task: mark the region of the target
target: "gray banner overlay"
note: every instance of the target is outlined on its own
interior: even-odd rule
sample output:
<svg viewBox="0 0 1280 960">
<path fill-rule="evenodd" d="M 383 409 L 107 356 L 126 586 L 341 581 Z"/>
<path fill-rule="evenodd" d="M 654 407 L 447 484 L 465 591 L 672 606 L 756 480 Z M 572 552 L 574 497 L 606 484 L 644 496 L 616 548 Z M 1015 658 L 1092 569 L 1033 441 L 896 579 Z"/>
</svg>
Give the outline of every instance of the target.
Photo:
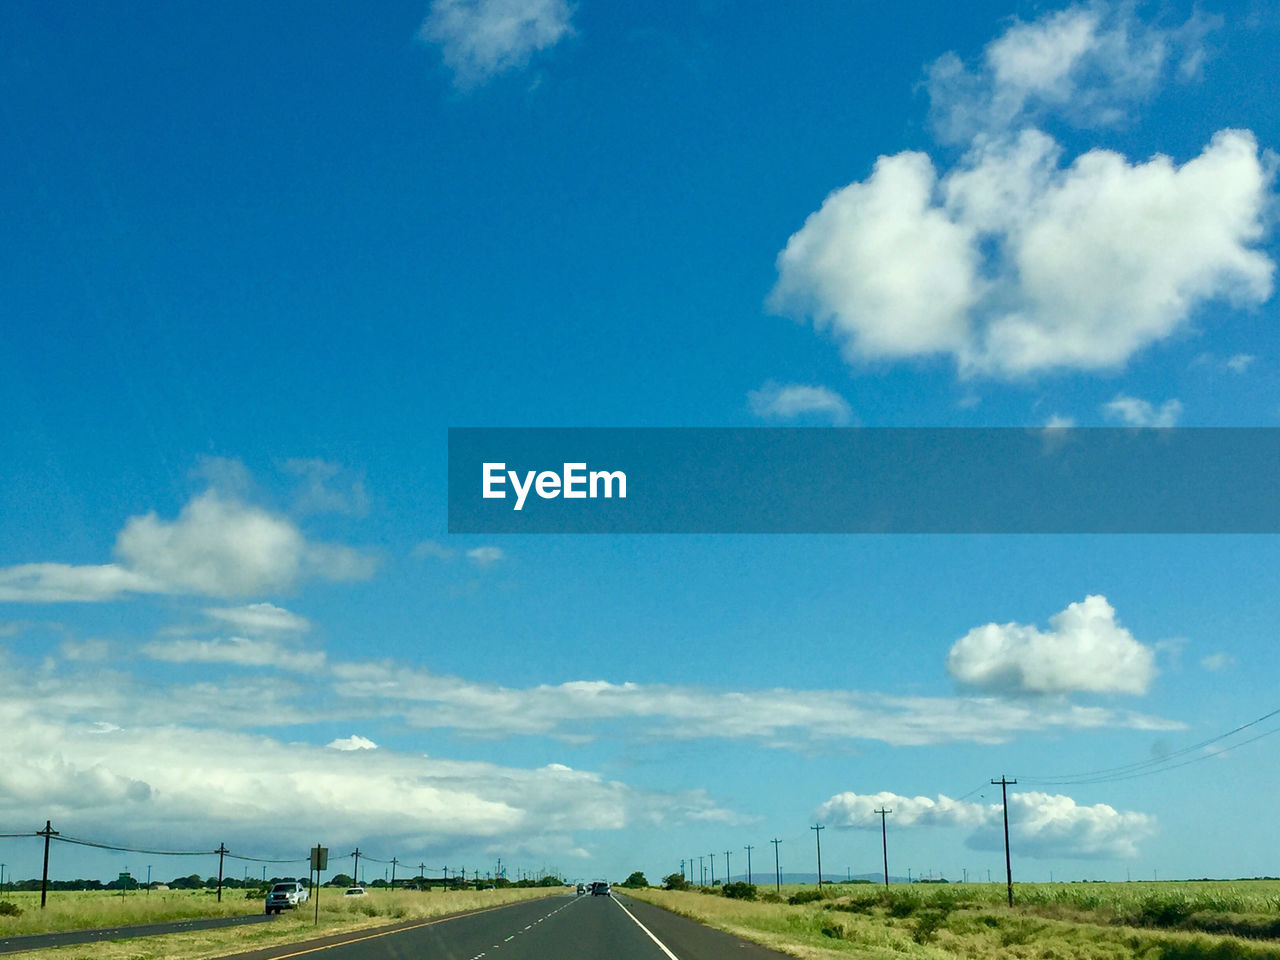
<svg viewBox="0 0 1280 960">
<path fill-rule="evenodd" d="M 704 428 L 450 428 L 449 433 L 449 533 L 1280 533 L 1280 428 L 1079 429 L 855 428 L 823 429 Z"/>
</svg>

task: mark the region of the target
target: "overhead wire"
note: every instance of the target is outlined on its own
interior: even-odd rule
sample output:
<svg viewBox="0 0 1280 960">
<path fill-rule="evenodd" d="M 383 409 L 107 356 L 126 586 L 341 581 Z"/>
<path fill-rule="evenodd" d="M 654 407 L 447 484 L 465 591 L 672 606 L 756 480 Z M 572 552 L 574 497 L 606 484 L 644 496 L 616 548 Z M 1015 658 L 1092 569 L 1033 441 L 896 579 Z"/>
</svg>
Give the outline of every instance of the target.
<svg viewBox="0 0 1280 960">
<path fill-rule="evenodd" d="M 1040 785 L 1066 785 L 1114 782 L 1147 776 L 1210 759 L 1278 732 L 1279 726 L 1256 736 L 1222 748 L 1218 750 L 1191 757 L 1178 763 L 1171 762 L 1212 746 L 1239 733 L 1280 715 L 1280 707 L 1265 714 L 1222 733 L 1182 748 L 1155 757 L 1111 767 L 1071 774 L 1051 776 L 1029 776 L 1020 774 L 1018 778 L 1022 783 Z"/>
</svg>

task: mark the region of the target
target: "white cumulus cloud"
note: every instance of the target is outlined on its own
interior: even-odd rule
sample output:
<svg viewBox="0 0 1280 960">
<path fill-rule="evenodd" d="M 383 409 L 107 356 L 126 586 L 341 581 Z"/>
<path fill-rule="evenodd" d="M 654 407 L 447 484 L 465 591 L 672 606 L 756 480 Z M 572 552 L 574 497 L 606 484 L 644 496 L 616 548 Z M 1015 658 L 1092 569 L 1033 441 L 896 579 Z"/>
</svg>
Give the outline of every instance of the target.
<svg viewBox="0 0 1280 960">
<path fill-rule="evenodd" d="M 1043 694 L 1082 692 L 1144 694 L 1156 673 L 1154 651 L 1136 640 L 1131 633 L 1117 622 L 1114 609 L 1102 595 L 1091 595 L 1049 618 L 1050 630 L 1042 631 L 1035 626 L 1015 623 L 989 623 L 971 630 L 953 645 L 947 659 L 947 671 L 962 686 L 1000 695 Z"/>
<path fill-rule="evenodd" d="M 1176 426 L 1184 407 L 1178 399 L 1170 399 L 1157 408 L 1148 401 L 1121 394 L 1102 406 L 1103 412 L 1110 419 L 1134 427 L 1170 428 Z"/>
<path fill-rule="evenodd" d="M 962 375 L 1017 379 L 1058 370 L 1120 370 L 1135 355 L 1187 328 L 1204 304 L 1221 300 L 1243 309 L 1265 302 L 1273 293 L 1274 263 L 1261 247 L 1269 231 L 1275 164 L 1248 130 L 1220 129 L 1199 154 L 1181 161 L 1160 154 L 1139 160 L 1097 147 L 1070 159 L 1056 139 L 1035 126 L 1052 116 L 1087 126 L 1114 122 L 1170 74 L 1175 61 L 1184 75 L 1200 60 L 1207 20 L 1196 18 L 1174 31 L 1145 24 L 1135 18 L 1132 5 L 1096 1 L 1012 25 L 986 48 L 980 65 L 970 70 L 952 53 L 932 64 L 927 78 L 936 124 L 943 139 L 966 146 L 955 165 L 941 170 L 925 152 L 909 151 L 879 157 L 870 175 L 833 191 L 790 238 L 777 259 L 778 279 L 767 303 L 777 313 L 810 318 L 818 329 L 830 331 L 850 363 L 942 357 L 952 359 Z"/>
<path fill-rule="evenodd" d="M 527 64 L 534 53 L 548 49 L 573 32 L 571 21 L 573 9 L 565 0 L 435 0 L 419 32 L 422 41 L 439 46 L 445 63 L 454 73 L 456 85 L 462 88 L 472 87 L 499 73 Z"/>
<path fill-rule="evenodd" d="M 987 45 L 979 62 L 969 67 L 953 52 L 943 55 L 926 69 L 926 85 L 931 102 L 931 120 L 940 137 L 949 142 L 965 142 L 977 135 L 999 132 L 1053 115 L 1081 127 L 1109 126 L 1126 119 L 1130 106 L 1150 96 L 1169 72 L 1192 77 L 1203 58 L 1203 38 L 1213 22 L 1197 16 L 1174 30 L 1143 23 L 1134 14 L 1132 4 L 1095 1 L 1048 13 L 1031 23 L 1015 19 L 1003 33 Z"/>
<path fill-rule="evenodd" d="M 1009 794 L 1010 845 L 1017 855 L 1035 858 L 1100 859 L 1134 858 L 1139 854 L 1138 843 L 1156 832 L 1156 818 L 1140 812 L 1119 811 L 1106 804 L 1080 805 L 1070 796 L 1027 792 Z M 1003 811 L 1000 804 L 957 801 L 942 795 L 936 797 L 906 797 L 887 792 L 868 794 L 849 792 L 833 795 L 814 812 L 818 820 L 836 827 L 880 829 L 880 816 L 873 811 L 890 807 L 894 828 L 923 826 L 959 827 L 970 831 L 965 846 L 980 850 L 1003 850 Z"/>
<path fill-rule="evenodd" d="M 769 302 L 777 312 L 811 317 L 818 329 L 830 329 L 850 361 L 951 355 L 963 374 L 1017 377 L 1058 369 L 1100 370 L 1120 368 L 1135 354 L 1183 329 L 1198 306 L 1216 298 L 1251 306 L 1271 297 L 1274 263 L 1259 249 L 1273 177 L 1249 131 L 1221 130 L 1199 155 L 1180 165 L 1163 155 L 1136 164 L 1109 150 L 1093 149 L 1063 167 L 1060 146 L 1044 132 L 1028 130 L 1015 137 L 984 141 L 968 152 L 955 168 L 940 177 L 928 155 L 912 152 L 879 158 L 871 177 L 835 191 L 790 239 L 778 258 L 779 278 Z"/>
<path fill-rule="evenodd" d="M 310 541 L 291 520 L 210 489 L 189 501 L 171 522 L 152 512 L 128 519 L 115 541 L 116 563 L 79 566 L 46 562 L 0 568 L 0 602 L 97 602 L 117 599 L 130 594 L 187 594 L 228 597 L 288 588 L 306 579 L 351 580 L 370 577 L 376 566 L 375 558 L 347 546 Z M 273 617 L 278 626 L 291 616 L 279 608 L 258 607 L 210 613 L 229 622 L 255 622 L 260 629 Z"/>
<path fill-rule="evenodd" d="M 174 521 L 165 521 L 153 513 L 131 518 L 117 537 L 115 552 L 129 568 L 179 591 L 214 596 L 240 595 L 288 587 L 308 575 L 343 580 L 371 574 L 371 562 L 348 548 L 308 542 L 299 529 L 288 519 L 209 491 L 188 502 Z"/>
<path fill-rule="evenodd" d="M 288 610 L 266 602 L 261 602 L 233 608 L 208 608 L 204 612 L 213 619 L 230 625 L 240 631 L 255 635 L 275 633 L 299 633 L 307 631 L 311 624 L 304 618 Z"/>
<path fill-rule="evenodd" d="M 376 750 L 378 745 L 371 740 L 359 735 L 353 735 L 346 738 L 335 739 L 327 744 L 328 748 L 346 752 L 358 750 Z"/>
<path fill-rule="evenodd" d="M 501 548 L 494 546 L 480 546 L 466 550 L 466 556 L 474 565 L 483 567 L 490 566 L 505 559 L 505 553 Z"/>
<path fill-rule="evenodd" d="M 852 411 L 847 401 L 840 395 L 827 387 L 818 385 L 784 384 L 768 381 L 760 389 L 749 392 L 748 399 L 752 412 L 763 419 L 774 421 L 792 421 L 802 417 L 816 415 L 837 426 L 847 425 L 852 419 Z"/>
<path fill-rule="evenodd" d="M 484 762 L 428 758 L 417 753 L 373 748 L 371 741 L 357 735 L 326 747 L 206 726 L 153 701 L 136 703 L 115 691 L 104 691 L 92 709 L 131 717 L 127 725 L 74 719 L 87 701 L 40 689 L 9 671 L 0 675 L 0 724 L 9 732 L 10 761 L 0 766 L 0 816 L 7 822 L 24 822 L 35 808 L 56 821 L 74 821 L 80 834 L 183 850 L 224 840 L 242 853 L 272 856 L 308 849 L 318 834 L 342 843 L 357 839 L 385 849 L 411 847 L 438 850 L 444 845 L 490 840 L 510 843 L 570 837 L 577 831 L 617 829 L 638 823 L 664 825 L 717 814 L 733 820 L 701 791 L 657 791 L 640 788 L 587 771 L 507 766 Z M 270 696 L 258 698 L 258 721 L 277 718 Z M 306 810 L 306 817 L 279 817 L 280 810 Z M 102 686 L 100 676 L 82 688 L 91 691 Z"/>
</svg>

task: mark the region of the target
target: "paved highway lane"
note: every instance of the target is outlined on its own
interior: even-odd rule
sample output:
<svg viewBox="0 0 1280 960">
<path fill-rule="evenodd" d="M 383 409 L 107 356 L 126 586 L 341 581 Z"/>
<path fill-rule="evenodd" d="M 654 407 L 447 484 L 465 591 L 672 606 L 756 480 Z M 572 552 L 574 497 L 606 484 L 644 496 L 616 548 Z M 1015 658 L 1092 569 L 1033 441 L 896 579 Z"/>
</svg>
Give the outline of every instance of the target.
<svg viewBox="0 0 1280 960">
<path fill-rule="evenodd" d="M 255 952 L 226 960 L 281 960 L 306 957 L 312 960 L 726 960 L 787 960 L 782 955 L 630 898 L 583 896 L 567 898 L 557 897 L 531 901 L 442 921 L 430 921 L 393 932 L 368 934 L 341 944 L 296 944 Z"/>
</svg>

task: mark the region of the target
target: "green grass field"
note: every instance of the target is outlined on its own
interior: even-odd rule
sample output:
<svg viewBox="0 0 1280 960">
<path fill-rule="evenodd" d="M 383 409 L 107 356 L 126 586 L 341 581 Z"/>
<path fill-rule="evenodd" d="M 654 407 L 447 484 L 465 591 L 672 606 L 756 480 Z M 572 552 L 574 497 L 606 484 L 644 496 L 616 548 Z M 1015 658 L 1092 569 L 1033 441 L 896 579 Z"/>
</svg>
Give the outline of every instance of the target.
<svg viewBox="0 0 1280 960">
<path fill-rule="evenodd" d="M 343 898 L 341 890 L 324 889 L 320 894 L 319 925 L 314 925 L 314 901 L 262 924 L 79 946 L 67 946 L 5 955 L 14 960 L 202 960 L 268 946 L 381 925 L 405 919 L 426 918 L 563 893 L 563 888 L 509 888 L 498 890 L 443 893 L 439 888 L 430 892 L 372 890 L 363 898 Z M 39 893 L 7 893 L 0 901 L 15 904 L 22 912 L 16 916 L 0 914 L 0 937 L 44 932 L 147 923 L 207 916 L 263 913 L 264 903 L 261 894 L 247 900 L 243 891 L 225 891 L 220 905 L 212 892 L 200 891 L 139 892 L 122 896 L 105 892 L 50 892 L 47 909 L 39 909 Z"/>
<path fill-rule="evenodd" d="M 770 900 L 740 901 L 700 892 L 634 891 L 638 897 L 806 960 L 843 957 L 996 960 L 1068 960 L 1227 960 L 1280 957 L 1280 881 L 1018 884 L 1014 909 L 1007 907 L 1003 884 L 892 885 L 889 889 L 868 885 L 835 885 L 824 889 L 822 899 L 794 905 L 772 897 L 769 886 L 759 891 Z M 787 898 L 815 887 L 783 887 L 782 896 Z"/>
</svg>

